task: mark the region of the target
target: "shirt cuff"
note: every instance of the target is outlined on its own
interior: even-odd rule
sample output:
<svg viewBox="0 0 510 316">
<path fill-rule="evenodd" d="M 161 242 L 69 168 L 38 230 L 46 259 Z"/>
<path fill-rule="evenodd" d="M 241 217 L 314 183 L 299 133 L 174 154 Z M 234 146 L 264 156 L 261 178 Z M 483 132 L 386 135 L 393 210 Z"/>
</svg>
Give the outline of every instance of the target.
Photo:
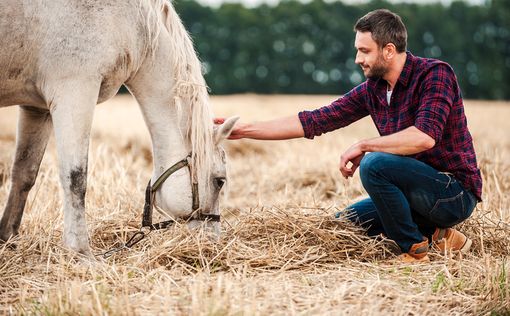
<svg viewBox="0 0 510 316">
<path fill-rule="evenodd" d="M 309 112 L 310 111 L 302 111 L 298 113 L 298 115 L 299 119 L 303 128 L 304 133 L 304 137 L 308 139 L 313 139 L 315 135 L 313 125 L 314 125 L 312 117 Z"/>
<path fill-rule="evenodd" d="M 415 122 L 414 126 L 421 131 L 429 136 L 435 140 L 436 144 L 440 142 L 442 135 L 441 131 L 436 127 L 433 121 L 431 121 L 422 119 Z"/>
</svg>

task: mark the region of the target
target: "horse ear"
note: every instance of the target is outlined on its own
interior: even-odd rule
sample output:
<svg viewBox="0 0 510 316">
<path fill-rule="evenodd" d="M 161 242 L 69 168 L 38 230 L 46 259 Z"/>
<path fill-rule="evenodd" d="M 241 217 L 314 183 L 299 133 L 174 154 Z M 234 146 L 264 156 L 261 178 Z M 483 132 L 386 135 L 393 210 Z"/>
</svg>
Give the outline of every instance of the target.
<svg viewBox="0 0 510 316">
<path fill-rule="evenodd" d="M 234 116 L 236 117 L 231 117 L 226 119 L 223 124 L 220 125 L 215 128 L 214 133 L 214 139 L 216 144 L 218 144 L 225 139 L 228 138 L 232 131 L 234 127 L 236 122 L 238 121 L 240 117 L 238 116 Z"/>
</svg>

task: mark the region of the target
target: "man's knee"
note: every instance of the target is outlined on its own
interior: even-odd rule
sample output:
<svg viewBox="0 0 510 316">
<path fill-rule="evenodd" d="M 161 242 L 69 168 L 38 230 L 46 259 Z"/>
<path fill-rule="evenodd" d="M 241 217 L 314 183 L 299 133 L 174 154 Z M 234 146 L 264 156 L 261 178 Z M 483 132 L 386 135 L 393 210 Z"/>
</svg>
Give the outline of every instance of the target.
<svg viewBox="0 0 510 316">
<path fill-rule="evenodd" d="M 395 159 L 396 155 L 380 152 L 373 152 L 366 155 L 362 160 L 359 167 L 360 175 L 362 182 L 366 182 L 369 178 L 377 174 L 383 167 L 388 165 L 391 160 Z"/>
</svg>

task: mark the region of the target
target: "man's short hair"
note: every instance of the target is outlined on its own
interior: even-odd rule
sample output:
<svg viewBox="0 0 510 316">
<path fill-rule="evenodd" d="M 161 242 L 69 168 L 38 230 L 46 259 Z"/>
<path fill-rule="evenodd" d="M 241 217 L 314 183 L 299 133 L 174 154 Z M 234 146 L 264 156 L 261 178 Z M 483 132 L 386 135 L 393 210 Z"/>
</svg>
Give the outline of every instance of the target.
<svg viewBox="0 0 510 316">
<path fill-rule="evenodd" d="M 378 9 L 368 13 L 357 21 L 354 27 L 354 31 L 365 32 L 370 32 L 373 39 L 379 46 L 381 48 L 385 47 L 388 43 L 393 43 L 399 53 L 405 52 L 407 44 L 407 31 L 405 26 L 400 17 L 396 14 L 386 9 Z"/>
</svg>

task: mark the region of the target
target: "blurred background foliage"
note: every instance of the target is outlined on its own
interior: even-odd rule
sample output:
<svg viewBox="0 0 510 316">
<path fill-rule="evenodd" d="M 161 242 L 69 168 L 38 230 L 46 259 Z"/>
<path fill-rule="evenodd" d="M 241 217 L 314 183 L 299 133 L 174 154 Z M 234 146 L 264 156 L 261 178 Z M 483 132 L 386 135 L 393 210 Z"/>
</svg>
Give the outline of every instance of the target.
<svg viewBox="0 0 510 316">
<path fill-rule="evenodd" d="M 342 94 L 366 79 L 354 61 L 355 55 L 353 26 L 357 19 L 369 11 L 379 8 L 387 8 L 399 14 L 408 28 L 408 48 L 414 55 L 441 59 L 452 65 L 457 75 L 465 98 L 476 99 L 510 99 L 510 0 L 492 0 L 483 5 L 473 5 L 458 1 L 446 6 L 438 3 L 434 4 L 391 3 L 379 0 L 357 5 L 347 4 L 340 1 L 328 2 L 317 0 L 305 3 L 294 0 L 285 0 L 274 6 L 264 4 L 251 8 L 235 3 L 225 3 L 216 8 L 202 5 L 192 0 L 176 0 L 174 4 L 188 30 L 191 34 L 203 65 L 205 75 L 212 94 L 225 94 L 249 92 L 261 93 Z"/>
</svg>

